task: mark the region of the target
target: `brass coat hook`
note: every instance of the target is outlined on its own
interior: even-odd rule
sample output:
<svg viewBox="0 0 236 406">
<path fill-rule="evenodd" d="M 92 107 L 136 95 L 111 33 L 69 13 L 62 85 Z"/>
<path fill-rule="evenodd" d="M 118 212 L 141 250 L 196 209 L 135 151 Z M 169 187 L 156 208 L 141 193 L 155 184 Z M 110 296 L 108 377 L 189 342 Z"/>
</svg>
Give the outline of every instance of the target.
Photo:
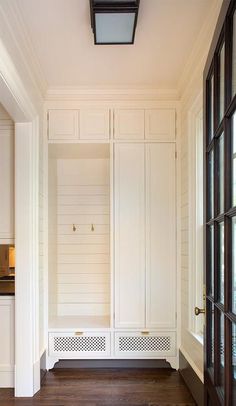
<svg viewBox="0 0 236 406">
<path fill-rule="evenodd" d="M 74 223 L 73 225 L 72 229 L 73 227 L 73 232 L 77 231 L 76 230 L 76 227 Z"/>
<path fill-rule="evenodd" d="M 94 229 L 94 224 L 91 224 L 91 230 L 93 233 Z"/>
</svg>

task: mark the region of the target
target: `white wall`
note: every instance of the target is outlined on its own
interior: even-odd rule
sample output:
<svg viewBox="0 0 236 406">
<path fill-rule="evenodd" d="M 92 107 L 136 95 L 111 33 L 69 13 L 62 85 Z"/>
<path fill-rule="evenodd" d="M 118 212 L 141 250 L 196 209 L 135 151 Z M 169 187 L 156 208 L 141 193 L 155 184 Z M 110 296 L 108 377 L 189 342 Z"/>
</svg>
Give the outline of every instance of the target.
<svg viewBox="0 0 236 406">
<path fill-rule="evenodd" d="M 206 19 L 207 23 L 200 32 L 199 36 L 180 82 L 182 92 L 181 97 L 181 350 L 183 354 L 200 378 L 203 380 L 203 346 L 194 336 L 190 331 L 189 320 L 192 310 L 190 303 L 189 296 L 192 289 L 190 285 L 190 278 L 189 237 L 191 222 L 189 216 L 189 201 L 190 197 L 189 184 L 189 167 L 188 144 L 190 135 L 189 114 L 195 102 L 197 97 L 203 88 L 203 72 L 211 41 L 219 13 L 222 1 L 217 0 L 212 10 L 209 10 L 209 15 Z"/>
</svg>

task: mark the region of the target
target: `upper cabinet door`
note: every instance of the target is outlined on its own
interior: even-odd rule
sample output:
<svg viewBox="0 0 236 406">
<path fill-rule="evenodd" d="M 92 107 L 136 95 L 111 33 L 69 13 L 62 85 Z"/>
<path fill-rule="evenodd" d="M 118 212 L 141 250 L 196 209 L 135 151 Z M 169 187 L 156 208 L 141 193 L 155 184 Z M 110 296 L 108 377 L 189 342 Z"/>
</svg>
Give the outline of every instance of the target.
<svg viewBox="0 0 236 406">
<path fill-rule="evenodd" d="M 50 140 L 78 140 L 79 136 L 79 112 L 76 110 L 49 110 L 49 121 L 48 125 L 49 137 Z"/>
<path fill-rule="evenodd" d="M 145 138 L 150 139 L 162 141 L 175 141 L 176 124 L 175 121 L 175 109 L 153 109 L 145 111 Z"/>
<path fill-rule="evenodd" d="M 117 144 L 115 147 L 115 210 L 115 328 L 145 328 L 145 242 L 144 194 L 144 144 L 130 144 Z"/>
<path fill-rule="evenodd" d="M 175 145 L 171 143 L 146 144 L 146 318 L 147 328 L 175 328 L 176 296 L 176 196 L 175 179 L 176 175 L 175 170 Z"/>
<path fill-rule="evenodd" d="M 0 197 L 0 238 L 2 244 L 8 244 L 13 242 L 14 236 L 14 140 L 13 127 L 0 125 Z"/>
<path fill-rule="evenodd" d="M 80 139 L 87 140 L 108 140 L 110 133 L 110 118 L 109 109 L 81 109 L 80 112 Z"/>
<path fill-rule="evenodd" d="M 114 113 L 114 138 L 120 140 L 137 140 L 144 139 L 144 109 L 116 109 Z"/>
</svg>

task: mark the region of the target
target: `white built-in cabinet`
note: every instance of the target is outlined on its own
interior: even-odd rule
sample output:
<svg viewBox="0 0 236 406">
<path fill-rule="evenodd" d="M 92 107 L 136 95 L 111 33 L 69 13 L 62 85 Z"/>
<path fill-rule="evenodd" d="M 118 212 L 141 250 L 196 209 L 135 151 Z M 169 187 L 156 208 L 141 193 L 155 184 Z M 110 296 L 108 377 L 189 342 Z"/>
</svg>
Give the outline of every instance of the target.
<svg viewBox="0 0 236 406">
<path fill-rule="evenodd" d="M 175 109 L 165 109 L 115 109 L 114 114 L 114 138 L 117 140 L 152 140 L 169 142 L 167 141 L 175 141 L 176 129 L 176 113 Z"/>
<path fill-rule="evenodd" d="M 175 159 L 175 145 L 170 143 L 137 144 L 125 143 L 115 145 L 115 196 L 114 200 L 115 210 L 115 328 L 138 328 L 142 329 L 167 328 L 174 328 L 176 305 L 175 300 L 176 238 Z"/>
<path fill-rule="evenodd" d="M 15 358 L 14 354 L 15 340 L 14 328 L 15 312 L 14 308 L 15 306 L 15 300 L 13 296 L 0 296 L 0 321 L 1 319 L 0 333 L 0 388 L 14 387 L 14 370 Z"/>
<path fill-rule="evenodd" d="M 110 136 L 110 113 L 109 109 L 96 109 L 92 108 L 88 109 L 84 109 L 77 110 L 50 110 L 48 113 L 48 136 L 49 140 L 62 140 L 66 141 L 91 140 L 108 140 Z"/>
<path fill-rule="evenodd" d="M 118 140 L 126 140 L 124 139 L 133 140 L 144 140 L 145 122 L 145 113 L 144 109 L 116 109 L 114 112 L 114 138 Z"/>
<path fill-rule="evenodd" d="M 125 106 L 89 107 L 84 105 L 72 110 L 55 110 L 51 107 L 48 112 L 49 167 L 49 201 L 48 212 L 49 236 L 49 329 L 48 367 L 52 367 L 56 360 L 66 358 L 166 358 L 176 367 L 176 346 L 177 311 L 176 304 L 176 246 L 177 242 L 176 219 L 176 108 L 164 104 L 160 107 L 129 107 Z"/>
<path fill-rule="evenodd" d="M 115 218 L 115 321 L 115 326 L 127 328 L 144 328 L 145 324 L 145 216 L 145 174 L 144 170 L 145 160 L 144 144 L 130 144 L 119 144 L 115 146 L 115 169 L 114 186 L 115 192 L 114 196 Z"/>
<path fill-rule="evenodd" d="M 14 242 L 14 125 L 12 121 L 5 110 L 4 111 L 0 104 L 0 244 L 10 244 Z"/>
</svg>

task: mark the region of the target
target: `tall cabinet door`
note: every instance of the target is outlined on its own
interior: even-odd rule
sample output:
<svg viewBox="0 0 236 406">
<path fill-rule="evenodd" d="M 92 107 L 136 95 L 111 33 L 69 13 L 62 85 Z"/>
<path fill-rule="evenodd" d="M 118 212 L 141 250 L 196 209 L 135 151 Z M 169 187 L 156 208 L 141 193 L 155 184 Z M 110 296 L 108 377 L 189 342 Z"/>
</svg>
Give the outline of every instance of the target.
<svg viewBox="0 0 236 406">
<path fill-rule="evenodd" d="M 144 204 L 144 157 L 145 153 L 143 144 L 117 144 L 115 147 L 115 231 L 115 327 L 120 328 L 143 328 L 145 324 L 145 235 L 144 226 L 145 222 L 144 213 L 145 209 Z"/>
<path fill-rule="evenodd" d="M 170 143 L 150 144 L 146 144 L 146 328 L 175 328 L 176 301 L 176 198 L 175 175 L 175 145 Z"/>
</svg>

